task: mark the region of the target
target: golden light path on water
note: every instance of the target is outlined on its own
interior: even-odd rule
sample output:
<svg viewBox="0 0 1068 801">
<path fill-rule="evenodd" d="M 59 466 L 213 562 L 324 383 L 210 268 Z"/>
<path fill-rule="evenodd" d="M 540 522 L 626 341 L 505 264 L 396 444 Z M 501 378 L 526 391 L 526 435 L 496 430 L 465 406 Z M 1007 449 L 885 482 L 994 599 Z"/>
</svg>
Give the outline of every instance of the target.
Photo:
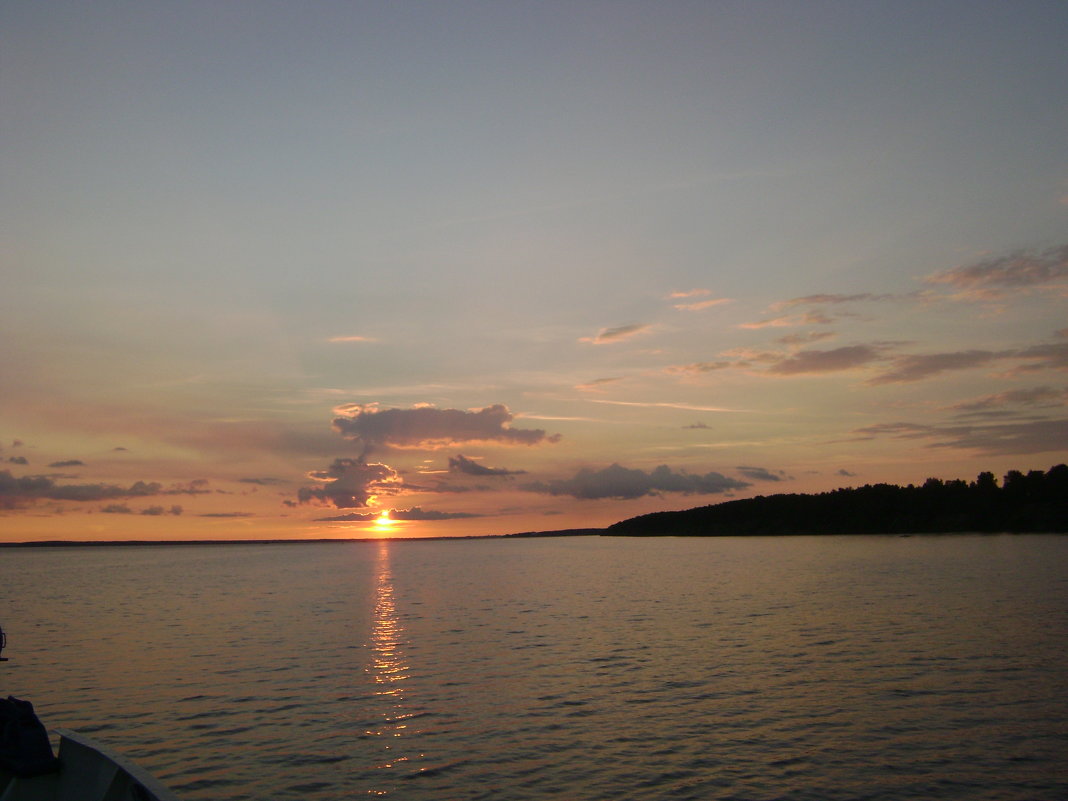
<svg viewBox="0 0 1068 801">
<path fill-rule="evenodd" d="M 365 731 L 366 736 L 382 738 L 385 754 L 375 768 L 381 771 L 387 771 L 409 760 L 412 756 L 401 753 L 402 739 L 407 732 L 409 719 L 414 715 L 407 709 L 405 694 L 410 669 L 403 649 L 405 630 L 401 624 L 395 603 L 393 577 L 390 560 L 390 545 L 388 540 L 381 540 L 377 546 L 376 581 L 371 634 L 370 638 L 371 652 L 370 664 L 367 669 L 373 682 L 373 694 L 378 702 L 375 706 L 382 711 L 382 722 L 378 729 Z M 387 795 L 389 790 L 379 788 L 368 791 L 373 795 Z"/>
</svg>

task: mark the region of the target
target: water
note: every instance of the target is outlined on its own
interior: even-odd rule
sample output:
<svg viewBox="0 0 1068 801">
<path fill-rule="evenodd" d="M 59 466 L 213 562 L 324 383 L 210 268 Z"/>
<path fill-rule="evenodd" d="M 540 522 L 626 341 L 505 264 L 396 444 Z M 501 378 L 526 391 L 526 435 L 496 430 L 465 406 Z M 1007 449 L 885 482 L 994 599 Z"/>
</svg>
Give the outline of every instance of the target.
<svg viewBox="0 0 1068 801">
<path fill-rule="evenodd" d="M 383 795 L 401 799 L 841 799 L 1055 799 L 1068 797 L 1068 537 L 1046 536 L 661 539 L 602 538 L 0 550 L 0 619 L 10 638 L 0 691 L 31 699 L 47 725 L 88 732 L 138 761 L 187 801 L 360 798 Z"/>
</svg>

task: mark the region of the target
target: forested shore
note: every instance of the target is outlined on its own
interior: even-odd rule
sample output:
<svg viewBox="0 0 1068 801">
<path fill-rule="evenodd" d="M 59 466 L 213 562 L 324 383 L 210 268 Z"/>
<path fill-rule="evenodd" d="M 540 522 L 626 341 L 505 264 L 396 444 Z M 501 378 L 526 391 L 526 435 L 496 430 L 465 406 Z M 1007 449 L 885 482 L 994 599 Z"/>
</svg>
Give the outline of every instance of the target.
<svg viewBox="0 0 1068 801">
<path fill-rule="evenodd" d="M 928 479 L 921 485 L 872 484 L 815 494 L 780 494 L 735 500 L 681 511 L 652 513 L 624 520 L 605 528 L 603 534 L 619 536 L 714 536 L 737 535 L 957 533 L 970 532 L 1068 532 L 1068 466 L 1059 463 L 1048 471 L 1010 471 L 999 484 L 992 472 L 981 473 L 975 481 Z"/>
</svg>

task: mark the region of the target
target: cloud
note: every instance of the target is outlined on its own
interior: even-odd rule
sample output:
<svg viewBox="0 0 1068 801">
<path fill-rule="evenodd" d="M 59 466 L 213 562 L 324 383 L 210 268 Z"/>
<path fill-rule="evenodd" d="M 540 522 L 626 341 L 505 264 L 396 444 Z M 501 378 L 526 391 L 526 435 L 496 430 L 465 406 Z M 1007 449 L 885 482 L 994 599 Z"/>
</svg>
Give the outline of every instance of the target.
<svg viewBox="0 0 1068 801">
<path fill-rule="evenodd" d="M 768 368 L 767 372 L 779 375 L 789 375 L 836 372 L 863 367 L 883 358 L 880 346 L 864 345 L 855 345 L 829 350 L 814 350 L 802 351 L 782 360 Z"/>
<path fill-rule="evenodd" d="M 287 484 L 289 482 L 283 479 L 268 477 L 247 477 L 237 479 L 238 483 L 243 483 L 264 486 L 274 486 Z"/>
<path fill-rule="evenodd" d="M 786 345 L 799 345 L 833 338 L 837 336 L 834 332 L 827 331 L 823 332 L 811 332 L 800 334 L 792 334 L 781 337 L 775 340 L 778 343 Z"/>
<path fill-rule="evenodd" d="M 674 309 L 682 311 L 698 311 L 717 306 L 734 302 L 733 298 L 714 298 L 688 303 L 683 303 L 675 304 Z"/>
<path fill-rule="evenodd" d="M 834 319 L 820 312 L 809 312 L 801 315 L 788 315 L 755 322 L 739 324 L 738 328 L 753 330 L 771 327 L 791 327 L 805 325 L 828 325 L 833 323 Z"/>
<path fill-rule="evenodd" d="M 778 474 L 761 467 L 745 466 L 738 466 L 735 469 L 746 477 L 754 480 L 776 482 L 783 481 L 786 477 L 781 470 Z"/>
<path fill-rule="evenodd" d="M 669 374 L 686 375 L 698 375 L 719 370 L 726 369 L 737 365 L 733 362 L 727 361 L 720 361 L 716 362 L 698 362 L 682 365 L 672 365 L 664 368 L 664 372 Z"/>
<path fill-rule="evenodd" d="M 67 460 L 54 462 L 49 464 L 48 467 L 57 468 L 80 466 L 86 466 L 83 461 L 75 459 Z"/>
<path fill-rule="evenodd" d="M 849 471 L 843 468 L 838 470 L 835 474 L 845 477 L 855 477 L 857 474 Z"/>
<path fill-rule="evenodd" d="M 579 341 L 598 345 L 608 344 L 622 341 L 651 330 L 651 326 L 643 324 L 630 324 L 612 328 L 605 328 L 600 330 L 595 336 L 580 338 Z"/>
<path fill-rule="evenodd" d="M 525 470 L 510 470 L 502 468 L 494 468 L 486 467 L 460 454 L 449 459 L 449 471 L 456 472 L 477 476 L 511 476 L 525 474 Z"/>
<path fill-rule="evenodd" d="M 9 463 L 21 465 L 28 465 L 29 463 L 27 458 L 23 456 L 13 456 L 6 459 Z"/>
<path fill-rule="evenodd" d="M 337 458 L 326 470 L 310 472 L 309 477 L 322 483 L 318 487 L 303 487 L 298 490 L 298 501 L 303 504 L 317 502 L 341 508 L 356 508 L 365 507 L 378 495 L 396 495 L 403 487 L 403 480 L 395 470 L 387 465 L 378 463 L 368 464 L 359 459 Z"/>
<path fill-rule="evenodd" d="M 351 404 L 334 410 L 341 415 L 333 420 L 334 428 L 344 436 L 362 442 L 365 454 L 377 447 L 436 449 L 467 442 L 495 442 L 504 444 L 527 445 L 559 441 L 560 435 L 548 435 L 543 429 L 522 429 L 509 427 L 514 415 L 503 405 L 497 404 L 475 411 L 466 411 L 455 409 L 441 409 L 428 405 L 407 409 L 393 408 L 379 411 L 377 404 L 363 405 Z"/>
<path fill-rule="evenodd" d="M 933 440 L 927 447 L 934 448 L 956 448 L 972 450 L 984 455 L 1000 455 L 1063 452 L 1068 449 L 1068 419 L 1050 419 L 1017 422 L 949 425 L 923 425 L 904 422 L 878 424 L 858 429 L 852 432 L 862 439 L 873 439 L 881 437 L 904 440 Z"/>
<path fill-rule="evenodd" d="M 1022 250 L 998 257 L 988 259 L 969 265 L 935 273 L 924 278 L 925 283 L 947 285 L 964 290 L 985 289 L 1021 289 L 1054 283 L 1068 279 L 1068 245 L 1062 245 L 1044 251 Z"/>
<path fill-rule="evenodd" d="M 684 426 L 682 427 L 685 429 L 708 429 L 711 427 L 706 424 L 702 422 L 696 422 L 696 423 Z"/>
<path fill-rule="evenodd" d="M 602 378 L 598 378 L 583 384 L 576 385 L 574 389 L 581 391 L 599 391 L 606 385 L 620 381 L 622 377 L 606 377 Z"/>
<path fill-rule="evenodd" d="M 647 473 L 639 469 L 627 469 L 615 463 L 608 467 L 598 471 L 585 468 L 580 470 L 570 479 L 531 483 L 519 487 L 527 491 L 557 495 L 567 495 L 581 499 L 601 499 L 605 498 L 630 499 L 667 492 L 689 494 L 717 494 L 750 486 L 748 482 L 728 478 L 717 472 L 710 472 L 704 475 L 676 472 L 664 464 Z"/>
<path fill-rule="evenodd" d="M 182 507 L 177 505 L 171 506 L 169 510 L 162 506 L 154 505 L 141 510 L 138 514 L 149 516 L 161 516 L 165 514 L 178 515 L 182 514 Z M 100 509 L 101 513 L 110 514 L 135 514 L 134 510 L 125 504 L 109 504 Z"/>
<path fill-rule="evenodd" d="M 418 506 L 405 510 L 390 510 L 389 519 L 403 521 L 434 521 L 454 519 L 463 519 L 481 517 L 479 514 L 459 512 L 445 512 L 430 510 L 424 510 Z M 351 513 L 332 517 L 318 518 L 315 522 L 372 522 L 380 519 L 380 513 L 374 512 L 370 513 Z"/>
<path fill-rule="evenodd" d="M 370 343 L 377 342 L 377 339 L 369 337 L 357 335 L 350 335 L 346 336 L 336 336 L 328 338 L 326 342 L 333 343 Z"/>
<path fill-rule="evenodd" d="M 157 495 L 198 494 L 210 491 L 203 488 L 208 482 L 201 480 L 172 486 L 166 489 L 158 482 L 137 481 L 128 487 L 104 484 L 80 484 L 64 485 L 58 484 L 49 476 L 26 476 L 17 478 L 4 469 L 0 474 L 0 509 L 14 509 L 42 500 L 52 500 L 86 502 Z"/>
<path fill-rule="evenodd" d="M 874 385 L 890 383 L 901 383 L 915 381 L 931 377 L 947 371 L 973 368 L 987 365 L 1004 357 L 1003 353 L 981 350 L 964 351 L 922 355 L 908 355 L 895 358 L 890 370 L 872 378 L 867 383 Z"/>
<path fill-rule="evenodd" d="M 951 405 L 948 409 L 963 412 L 971 412 L 984 411 L 1009 406 L 1046 407 L 1064 406 L 1068 401 L 1068 389 L 1057 389 L 1045 386 L 1030 389 L 1010 390 L 985 396 L 969 401 L 964 401 Z"/>
<path fill-rule="evenodd" d="M 838 304 L 857 302 L 871 302 L 900 299 L 901 296 L 890 294 L 874 294 L 870 293 L 848 294 L 830 294 L 824 293 L 800 297 L 774 303 L 770 308 L 775 311 L 779 311 L 799 305 Z"/>
<path fill-rule="evenodd" d="M 245 518 L 255 516 L 251 513 L 245 512 L 221 512 L 219 513 L 204 513 L 197 516 L 205 518 Z"/>
<path fill-rule="evenodd" d="M 1016 368 L 1016 372 L 1031 372 L 1046 369 L 1068 369 L 1068 342 L 1035 345 L 1018 351 L 1007 353 L 1007 357 L 1026 361 L 1031 363 Z"/>
<path fill-rule="evenodd" d="M 720 412 L 736 412 L 742 410 L 719 407 L 701 406 L 671 402 L 656 402 L 622 401 L 591 398 L 587 398 L 586 401 L 592 403 L 633 407 L 652 408 L 666 408 L 693 411 Z"/>
<path fill-rule="evenodd" d="M 711 294 L 711 290 L 704 288 L 697 288 L 687 291 L 675 291 L 666 296 L 670 299 L 683 299 L 697 297 L 703 297 Z"/>
</svg>

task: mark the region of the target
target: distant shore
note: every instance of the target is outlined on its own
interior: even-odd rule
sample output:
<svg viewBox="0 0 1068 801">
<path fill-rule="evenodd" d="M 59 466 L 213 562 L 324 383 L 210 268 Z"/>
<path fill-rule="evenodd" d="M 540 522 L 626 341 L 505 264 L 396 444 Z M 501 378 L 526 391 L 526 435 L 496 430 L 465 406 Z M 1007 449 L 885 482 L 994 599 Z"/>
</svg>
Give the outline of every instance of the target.
<svg viewBox="0 0 1068 801">
<path fill-rule="evenodd" d="M 993 533 L 1068 533 L 1068 465 L 1059 464 L 1046 471 L 1008 471 L 1000 487 L 992 473 L 983 472 L 972 482 L 928 478 L 921 486 L 878 484 L 814 494 L 780 494 L 728 501 L 681 511 L 656 512 L 623 520 L 604 528 L 579 528 L 492 535 L 438 536 L 397 538 L 416 541 L 591 536 L 762 536 L 880 534 L 885 535 Z M 382 541 L 382 537 L 283 539 L 48 541 L 0 543 L 0 547 L 61 547 L 292 544 Z"/>
</svg>

